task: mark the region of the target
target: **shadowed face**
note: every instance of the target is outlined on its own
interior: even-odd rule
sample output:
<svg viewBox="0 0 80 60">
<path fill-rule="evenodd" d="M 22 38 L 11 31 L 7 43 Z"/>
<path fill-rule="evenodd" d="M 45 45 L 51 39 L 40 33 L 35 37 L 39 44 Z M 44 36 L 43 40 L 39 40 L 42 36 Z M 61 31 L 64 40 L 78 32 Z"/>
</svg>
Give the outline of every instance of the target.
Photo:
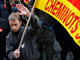
<svg viewBox="0 0 80 60">
<path fill-rule="evenodd" d="M 11 28 L 13 32 L 17 32 L 20 28 L 20 24 L 21 26 L 22 22 L 18 20 L 9 20 L 9 23 Z"/>
</svg>

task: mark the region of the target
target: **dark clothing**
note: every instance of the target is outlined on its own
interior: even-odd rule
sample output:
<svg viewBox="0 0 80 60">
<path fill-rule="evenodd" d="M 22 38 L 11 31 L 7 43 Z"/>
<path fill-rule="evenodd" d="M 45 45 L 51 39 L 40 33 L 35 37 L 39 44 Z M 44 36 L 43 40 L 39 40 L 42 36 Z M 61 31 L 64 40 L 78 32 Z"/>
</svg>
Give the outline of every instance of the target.
<svg viewBox="0 0 80 60">
<path fill-rule="evenodd" d="M 38 60 L 53 60 L 53 54 L 54 56 L 53 52 L 54 54 L 54 49 L 53 44 L 55 39 L 56 39 L 53 27 L 53 22 L 54 22 L 52 17 L 46 13 L 38 9 L 36 9 L 35 13 L 43 22 L 42 24 L 41 22 L 42 25 L 38 32 L 37 33 L 34 39 L 35 40 L 36 40 L 38 44 L 38 48 L 41 55 L 40 59 Z M 44 22 L 44 21 L 45 21 L 46 22 Z"/>
<path fill-rule="evenodd" d="M 39 60 L 53 60 L 53 55 L 54 51 L 53 47 L 53 43 L 55 39 L 54 29 L 53 31 L 52 26 L 47 23 L 43 21 L 41 21 L 41 27 L 38 31 L 34 38 L 34 39 L 37 43 L 38 49 L 41 54 L 41 56 Z"/>
<path fill-rule="evenodd" d="M 40 23 L 41 23 L 41 27 L 38 31 L 35 36 L 37 37 L 35 37 L 36 41 L 39 41 L 37 42 L 41 44 L 45 43 L 49 43 L 54 41 L 55 37 L 54 30 L 53 30 L 51 25 L 48 24 L 41 20 Z M 50 37 L 49 38 L 49 36 L 50 36 Z"/>
<path fill-rule="evenodd" d="M 8 22 L 8 17 L 11 12 L 17 12 L 19 10 L 15 7 L 13 7 L 11 8 L 10 6 L 6 7 L 6 5 L 4 9 L 3 5 L 4 7 L 4 3 L 1 2 L 0 5 L 0 18 L 6 19 Z M 7 5 L 8 5 L 8 4 L 7 3 Z"/>
<path fill-rule="evenodd" d="M 9 13 L 8 13 L 7 9 L 3 8 L 4 5 L 2 4 L 0 4 L 0 18 L 2 18 L 8 20 Z"/>
<path fill-rule="evenodd" d="M 16 59 L 13 54 L 14 51 L 18 48 L 21 38 L 22 34 L 24 30 L 24 27 L 21 27 L 19 31 L 15 33 L 11 31 L 8 35 L 6 39 L 7 40 L 6 45 L 6 51 L 8 55 L 8 57 L 12 60 L 37 60 L 39 57 L 39 51 L 38 53 L 37 49 L 34 48 L 33 40 L 32 40 L 34 35 L 39 28 L 40 27 L 37 23 L 37 21 L 33 16 L 30 22 L 31 22 L 31 24 L 28 28 L 25 34 L 23 41 L 21 45 L 20 53 L 20 57 Z M 32 20 L 33 19 L 35 20 Z"/>
<path fill-rule="evenodd" d="M 0 56 L 2 56 L 6 55 L 6 48 L 5 50 L 6 46 L 6 37 L 10 30 L 8 29 L 10 28 L 9 25 L 5 19 L 0 18 Z"/>
<path fill-rule="evenodd" d="M 9 1 L 10 0 L 6 0 L 6 5 L 8 13 L 11 14 L 11 12 L 18 12 L 18 9 L 17 8 L 13 6 L 12 8 Z"/>
</svg>

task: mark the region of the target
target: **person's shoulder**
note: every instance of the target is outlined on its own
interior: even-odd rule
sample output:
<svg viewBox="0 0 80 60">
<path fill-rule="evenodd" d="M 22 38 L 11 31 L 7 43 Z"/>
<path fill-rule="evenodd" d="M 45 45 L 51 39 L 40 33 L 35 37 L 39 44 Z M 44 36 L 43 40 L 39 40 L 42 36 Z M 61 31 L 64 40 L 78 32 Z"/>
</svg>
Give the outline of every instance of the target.
<svg viewBox="0 0 80 60">
<path fill-rule="evenodd" d="M 11 34 L 12 36 L 11 30 L 6 37 L 6 38 L 10 38 Z"/>
</svg>

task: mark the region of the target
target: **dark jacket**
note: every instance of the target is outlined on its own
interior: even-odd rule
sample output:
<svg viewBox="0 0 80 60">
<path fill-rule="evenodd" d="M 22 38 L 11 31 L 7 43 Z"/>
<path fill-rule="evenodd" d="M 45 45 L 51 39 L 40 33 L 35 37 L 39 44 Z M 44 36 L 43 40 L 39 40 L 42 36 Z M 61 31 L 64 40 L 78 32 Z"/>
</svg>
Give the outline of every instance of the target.
<svg viewBox="0 0 80 60">
<path fill-rule="evenodd" d="M 54 29 L 53 29 L 53 26 L 46 22 L 46 21 L 40 20 L 40 23 L 41 23 L 41 27 L 36 34 L 34 37 L 35 42 L 37 42 L 35 43 L 36 44 L 41 55 L 39 60 L 53 60 L 54 48 L 53 48 L 53 43 L 56 38 L 55 36 Z M 48 17 L 48 16 L 47 16 Z M 46 18 L 45 19 L 46 19 Z M 36 43 L 37 43 L 37 44 Z"/>
<path fill-rule="evenodd" d="M 9 13 L 8 13 L 7 9 L 3 8 L 4 5 L 2 4 L 0 4 L 0 18 L 2 18 L 8 20 Z"/>
<path fill-rule="evenodd" d="M 8 57 L 12 60 L 37 60 L 39 57 L 38 51 L 34 48 L 33 40 L 32 40 L 34 35 L 37 31 L 40 26 L 40 25 L 37 24 L 37 21 L 33 16 L 30 22 L 31 22 L 31 24 L 28 28 L 25 34 L 22 44 L 21 43 L 20 54 L 21 54 L 19 58 L 15 59 L 14 55 L 13 54 L 14 51 L 18 48 L 21 38 L 22 34 L 24 30 L 24 29 L 25 28 L 21 27 L 18 32 L 15 33 L 11 31 L 8 35 L 6 39 L 6 51 L 8 55 Z M 34 19 L 34 20 L 33 21 L 33 19 Z"/>
<path fill-rule="evenodd" d="M 40 20 L 41 27 L 37 32 L 34 38 L 34 40 L 36 40 L 39 44 L 43 44 L 52 43 L 56 38 L 55 39 L 55 35 L 54 31 L 53 26 L 52 26 L 46 22 L 42 20 Z"/>
<path fill-rule="evenodd" d="M 6 48 L 5 50 L 6 44 L 6 37 L 10 30 L 9 29 L 9 23 L 8 25 L 7 20 L 0 18 L 0 56 L 2 56 L 6 54 Z"/>
<path fill-rule="evenodd" d="M 37 18 L 39 17 L 41 20 L 40 19 L 41 27 L 42 28 L 40 28 L 35 36 L 35 37 L 34 41 L 35 39 L 38 43 L 42 44 L 46 43 L 50 43 L 54 41 L 56 39 L 53 27 L 53 22 L 54 22 L 52 17 L 46 13 L 38 9 L 36 9 L 35 13 L 38 17 Z"/>
<path fill-rule="evenodd" d="M 0 18 L 2 18 L 8 20 L 8 17 L 11 12 L 17 12 L 18 10 L 16 7 L 13 7 L 12 8 L 10 6 L 7 6 L 7 7 L 5 6 L 6 8 L 4 8 L 4 3 L 3 3 L 0 1 Z M 7 5 L 10 5 L 10 4 L 8 4 L 7 2 L 6 3 Z M 7 9 L 6 9 L 7 8 Z"/>
</svg>

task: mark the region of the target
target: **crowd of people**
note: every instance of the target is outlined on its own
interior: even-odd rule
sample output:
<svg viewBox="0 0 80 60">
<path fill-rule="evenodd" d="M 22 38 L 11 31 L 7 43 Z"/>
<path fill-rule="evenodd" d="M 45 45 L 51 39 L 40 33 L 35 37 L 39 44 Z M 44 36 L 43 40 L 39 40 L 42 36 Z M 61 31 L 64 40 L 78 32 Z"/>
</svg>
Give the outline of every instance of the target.
<svg viewBox="0 0 80 60">
<path fill-rule="evenodd" d="M 21 41 L 22 36 L 29 18 L 31 14 L 32 7 L 34 3 L 35 0 L 27 0 L 30 2 L 27 4 L 23 1 L 25 0 L 21 0 L 21 2 L 20 4 L 20 0 L 0 0 L 0 60 L 60 60 L 61 58 L 60 54 L 62 49 L 61 48 L 59 44 L 56 39 L 57 39 L 55 34 L 54 25 L 53 23 L 55 23 L 52 17 L 44 12 L 36 8 L 34 9 L 34 13 L 32 15 L 27 29 L 25 33 L 21 44 L 20 49 L 18 49 L 19 45 Z"/>
</svg>

